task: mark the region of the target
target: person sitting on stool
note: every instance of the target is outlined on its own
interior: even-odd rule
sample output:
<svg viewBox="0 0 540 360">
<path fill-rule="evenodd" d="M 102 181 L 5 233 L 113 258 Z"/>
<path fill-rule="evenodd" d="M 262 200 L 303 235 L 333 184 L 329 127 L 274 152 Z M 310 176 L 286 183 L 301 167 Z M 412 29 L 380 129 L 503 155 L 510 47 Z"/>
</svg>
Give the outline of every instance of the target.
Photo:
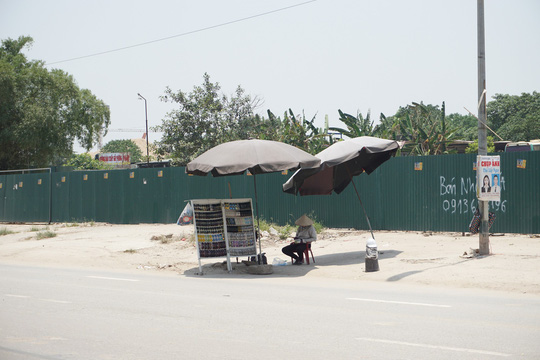
<svg viewBox="0 0 540 360">
<path fill-rule="evenodd" d="M 317 234 L 315 229 L 313 225 L 313 221 L 304 214 L 300 218 L 296 220 L 295 224 L 299 226 L 295 237 L 294 238 L 294 242 L 287 246 L 282 249 L 282 252 L 286 255 L 293 258 L 295 260 L 293 264 L 295 265 L 299 265 L 303 264 L 303 254 L 307 246 L 312 242 L 317 240 Z"/>
</svg>

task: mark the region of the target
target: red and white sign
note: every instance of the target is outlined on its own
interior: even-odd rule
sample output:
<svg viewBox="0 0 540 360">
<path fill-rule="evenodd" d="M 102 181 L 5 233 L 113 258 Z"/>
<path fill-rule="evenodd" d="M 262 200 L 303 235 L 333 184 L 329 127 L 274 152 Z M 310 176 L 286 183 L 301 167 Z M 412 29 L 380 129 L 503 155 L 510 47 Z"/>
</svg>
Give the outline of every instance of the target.
<svg viewBox="0 0 540 360">
<path fill-rule="evenodd" d="M 130 164 L 130 154 L 128 153 L 106 153 L 102 154 L 99 154 L 99 160 L 112 165 L 119 165 Z"/>
<path fill-rule="evenodd" d="M 501 194 L 501 190 L 504 186 L 504 181 L 501 176 L 500 165 L 500 156 L 479 156 L 477 158 L 477 196 L 479 200 L 488 201 L 500 201 Z"/>
</svg>

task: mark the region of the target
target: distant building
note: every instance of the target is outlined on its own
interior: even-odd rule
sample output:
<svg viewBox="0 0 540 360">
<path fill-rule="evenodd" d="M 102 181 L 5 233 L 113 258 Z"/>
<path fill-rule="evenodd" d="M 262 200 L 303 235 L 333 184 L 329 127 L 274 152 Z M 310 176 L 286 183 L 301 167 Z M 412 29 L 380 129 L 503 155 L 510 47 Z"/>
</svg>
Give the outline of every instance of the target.
<svg viewBox="0 0 540 360">
<path fill-rule="evenodd" d="M 463 140 L 455 140 L 453 141 L 447 145 L 447 149 L 450 151 L 454 150 L 459 154 L 464 154 L 468 146 L 473 143 L 473 141 Z"/>
</svg>

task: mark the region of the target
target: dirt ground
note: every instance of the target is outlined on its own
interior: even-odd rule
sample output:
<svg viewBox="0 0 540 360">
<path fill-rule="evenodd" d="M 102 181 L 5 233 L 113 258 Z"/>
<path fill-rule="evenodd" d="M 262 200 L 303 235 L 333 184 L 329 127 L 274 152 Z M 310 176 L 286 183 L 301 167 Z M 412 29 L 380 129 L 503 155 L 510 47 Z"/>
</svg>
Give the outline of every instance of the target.
<svg viewBox="0 0 540 360">
<path fill-rule="evenodd" d="M 369 232 L 346 229 L 327 229 L 321 233 L 313 247 L 315 263 L 293 266 L 280 249 L 291 241 L 281 240 L 276 236 L 264 236 L 261 249 L 271 264 L 275 259 L 288 260 L 287 266 L 273 266 L 273 273 L 269 275 L 251 275 L 242 261 L 248 258 L 233 258 L 233 271 L 229 274 L 223 264 L 224 258 L 206 258 L 201 261 L 204 276 L 223 277 L 257 276 L 331 278 L 349 280 L 399 282 L 462 288 L 477 288 L 540 295 L 540 235 L 497 234 L 490 236 L 491 256 L 477 256 L 474 251 L 478 246 L 478 235 L 470 236 L 459 233 L 432 233 L 376 231 L 375 236 L 379 252 L 379 272 L 365 272 L 365 245 Z M 0 224 L 0 263 L 45 266 L 86 268 L 159 273 L 180 276 L 200 276 L 192 225 L 160 224 L 116 225 L 100 223 L 79 223 L 75 224 Z"/>
</svg>

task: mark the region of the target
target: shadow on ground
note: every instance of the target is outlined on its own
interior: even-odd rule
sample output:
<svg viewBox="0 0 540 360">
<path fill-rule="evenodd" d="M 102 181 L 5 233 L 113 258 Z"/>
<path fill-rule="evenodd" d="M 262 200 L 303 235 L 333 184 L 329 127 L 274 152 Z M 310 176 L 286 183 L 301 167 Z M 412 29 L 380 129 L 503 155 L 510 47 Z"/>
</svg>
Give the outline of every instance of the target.
<svg viewBox="0 0 540 360">
<path fill-rule="evenodd" d="M 206 264 L 202 266 L 202 275 L 198 267 L 192 268 L 184 271 L 183 275 L 190 277 L 215 278 L 240 278 L 251 279 L 265 277 L 271 278 L 290 277 L 301 277 L 312 271 L 316 271 L 328 266 L 343 266 L 360 265 L 364 264 L 365 258 L 365 251 L 354 251 L 348 252 L 322 255 L 318 256 L 315 253 L 315 263 L 310 259 L 310 264 L 296 265 L 291 265 L 290 259 L 287 259 L 289 265 L 281 266 L 273 266 L 273 273 L 265 275 L 255 275 L 248 272 L 247 265 L 241 261 L 247 259 L 231 259 L 232 269 L 231 273 L 227 271 L 226 261 L 221 261 L 210 264 Z M 384 260 L 398 256 L 402 252 L 395 250 L 386 250 L 379 253 L 379 261 L 384 265 Z M 270 264 L 273 259 L 267 259 Z"/>
<path fill-rule="evenodd" d="M 472 261 L 469 259 L 465 259 L 467 260 L 462 260 L 454 263 L 435 266 L 430 267 L 420 270 L 413 271 L 409 271 L 394 275 L 385 280 L 390 282 L 399 281 L 407 277 L 417 274 L 422 273 L 429 270 L 446 267 L 452 267 L 461 264 L 465 262 Z"/>
</svg>

